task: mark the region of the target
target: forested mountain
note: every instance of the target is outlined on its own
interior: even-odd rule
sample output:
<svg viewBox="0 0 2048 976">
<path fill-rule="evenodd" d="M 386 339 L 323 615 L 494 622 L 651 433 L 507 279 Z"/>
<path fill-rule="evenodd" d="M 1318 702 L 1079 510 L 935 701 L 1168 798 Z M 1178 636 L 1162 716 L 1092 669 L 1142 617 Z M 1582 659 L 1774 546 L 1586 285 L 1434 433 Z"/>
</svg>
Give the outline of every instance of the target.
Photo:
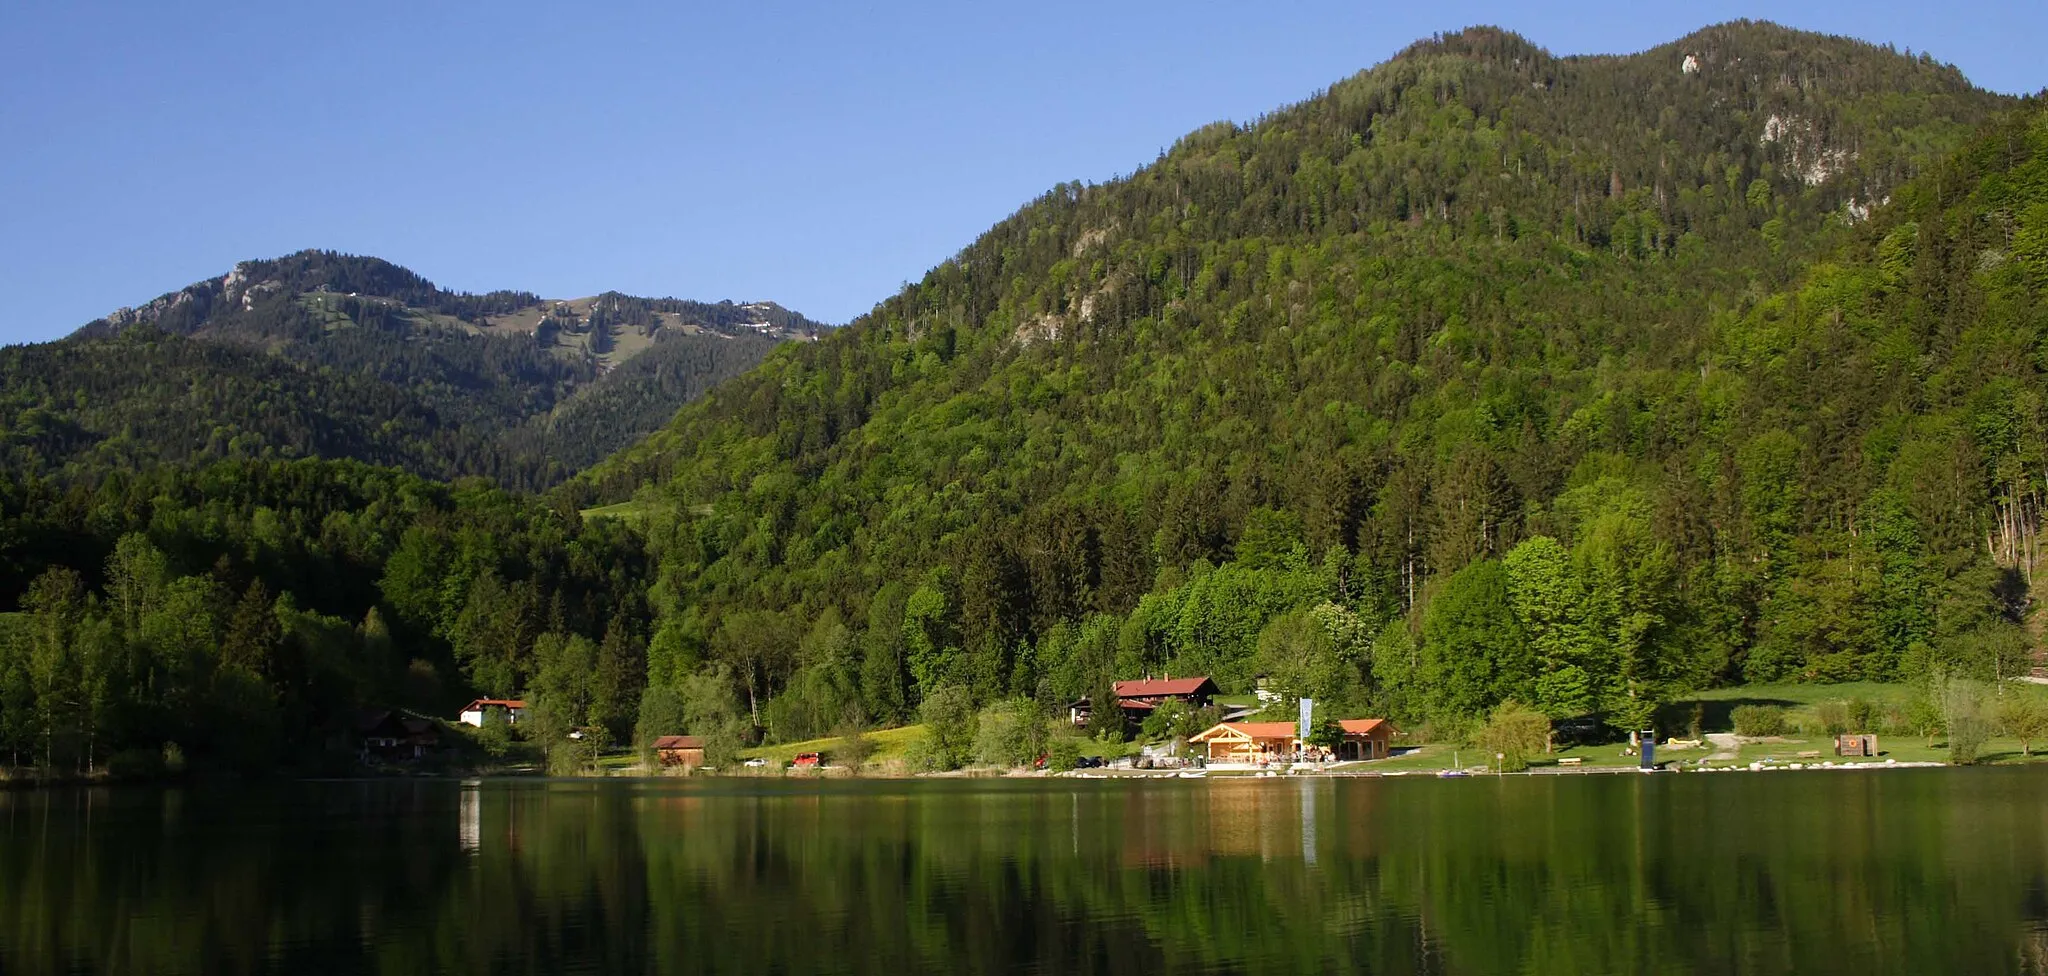
<svg viewBox="0 0 2048 976">
<path fill-rule="evenodd" d="M 1986 296 L 2026 285 L 2027 209 L 1971 196 L 2034 165 L 2035 109 L 1956 161 L 1932 167 L 2011 101 L 1974 89 L 1955 69 L 1849 40 L 1734 22 L 1631 57 L 1558 58 L 1497 29 L 1440 36 L 1256 124 L 1206 127 L 1125 180 L 1057 188 L 837 335 L 774 353 L 760 368 L 683 411 L 669 428 L 569 486 L 578 504 L 640 498 L 659 565 L 651 680 L 724 673 L 773 736 L 811 735 L 849 715 L 894 720 L 942 685 L 1051 703 L 1144 672 L 1211 673 L 1230 690 L 1270 673 L 1292 691 L 1413 721 L 1469 715 L 1511 696 L 1562 716 L 1602 710 L 1630 724 L 1671 689 L 1746 679 L 1902 677 L 1939 665 L 2005 668 L 2027 602 L 2011 552 L 1984 544 L 2004 504 L 2025 506 L 2039 484 L 2039 319 Z"/>
<path fill-rule="evenodd" d="M 774 348 L 760 365 L 683 408 L 665 430 L 557 488 L 544 507 L 466 481 L 451 488 L 354 463 L 250 460 L 58 480 L 0 477 L 0 609 L 20 608 L 0 638 L 0 746 L 64 756 L 159 743 L 230 753 L 209 715 L 281 722 L 308 749 L 345 701 L 445 701 L 457 691 L 528 695 L 540 726 L 796 738 L 912 717 L 924 701 L 1030 699 L 1046 710 L 1134 674 L 1209 674 L 1235 692 L 1260 675 L 1339 709 L 1454 726 L 1508 699 L 1634 728 L 1677 690 L 1750 679 L 1901 679 L 1938 670 L 2007 674 L 2026 664 L 2048 433 L 2042 370 L 2048 349 L 2048 110 L 1975 90 L 1954 69 L 1850 41 L 1737 22 L 1631 57 L 1559 58 L 1490 28 L 1437 37 L 1254 124 L 1206 127 L 1128 178 L 1049 192 L 849 327 Z M 668 311 L 607 295 L 579 307 L 499 294 L 433 315 L 526 316 L 572 333 L 600 315 L 647 343 L 645 380 L 688 387 L 723 368 L 638 331 Z M 338 428 L 390 451 L 417 415 L 368 400 Z M 630 396 L 599 404 L 553 409 L 557 431 L 586 438 L 612 410 L 656 412 Z M 336 334 L 366 329 L 347 292 L 296 292 L 304 316 L 351 308 Z M 36 436 L 103 408 L 51 393 Z M 318 346 L 296 311 L 241 334 Z M 631 500 L 635 520 L 579 519 L 577 508 Z M 270 307 L 225 285 L 214 306 Z M 102 339 L 181 350 L 180 339 Z"/>
<path fill-rule="evenodd" d="M 528 293 L 503 291 L 480 295 L 447 292 L 406 269 L 373 258 L 309 251 L 270 261 L 243 262 L 233 271 L 94 322 L 63 342 L 0 350 L 0 368 L 21 379 L 0 387 L 0 408 L 35 425 L 25 428 L 4 414 L 0 433 L 23 469 L 70 475 L 189 457 L 348 457 L 396 465 L 433 478 L 483 474 L 519 490 L 543 488 L 663 424 L 682 403 L 754 364 L 776 340 L 814 337 L 823 327 L 770 302 L 743 306 L 607 294 L 573 301 L 546 301 Z M 162 333 L 202 343 L 157 340 Z M 182 400 L 163 401 L 174 386 Z"/>
</svg>

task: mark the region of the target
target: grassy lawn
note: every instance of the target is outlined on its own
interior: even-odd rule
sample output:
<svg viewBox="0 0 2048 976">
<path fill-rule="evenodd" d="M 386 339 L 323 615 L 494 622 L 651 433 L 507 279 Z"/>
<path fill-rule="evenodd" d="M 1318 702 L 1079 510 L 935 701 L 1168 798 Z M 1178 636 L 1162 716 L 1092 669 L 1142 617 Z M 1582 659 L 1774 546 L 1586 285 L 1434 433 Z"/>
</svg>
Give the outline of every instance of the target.
<svg viewBox="0 0 2048 976">
<path fill-rule="evenodd" d="M 1492 754 L 1478 747 L 1443 744 L 1426 744 L 1405 753 L 1352 768 L 1363 771 L 1404 772 L 1434 772 L 1446 769 L 1490 766 L 1494 760 Z M 1637 761 L 1635 757 L 1621 755 L 1625 742 L 1575 746 L 1547 755 L 1532 757 L 1531 768 L 1556 767 L 1559 759 L 1576 758 L 1578 767 L 1633 767 Z M 1679 752 L 1671 756 L 1689 755 L 1697 758 L 1705 752 Z"/>
<path fill-rule="evenodd" d="M 661 503 L 634 500 L 583 510 L 579 513 L 584 519 L 599 518 L 615 518 L 631 523 L 657 513 L 669 510 L 667 506 Z"/>
<path fill-rule="evenodd" d="M 1717 761 L 1711 765 L 1747 765 L 1754 762 L 1787 763 L 1896 761 L 1901 762 L 1948 762 L 1948 749 L 1939 736 L 1932 747 L 1922 736 L 1889 736 L 1879 735 L 1879 755 L 1875 760 L 1851 757 L 1845 758 L 1834 756 L 1832 740 L 1824 737 L 1804 738 L 1791 737 L 1784 741 L 1744 743 L 1739 750 L 1739 758 L 1732 763 Z M 2032 757 L 2025 755 L 2017 739 L 1995 738 L 1988 741 L 1980 751 L 1979 762 L 1983 764 L 2005 764 L 2043 761 L 2042 743 L 2035 743 Z M 1819 753 L 1814 756 L 1801 753 Z"/>
<path fill-rule="evenodd" d="M 1922 689 L 1913 683 L 1857 683 L 1753 685 L 1701 691 L 1659 710 L 1659 727 L 1681 735 L 1688 731 L 1697 704 L 1703 732 L 1732 732 L 1731 711 L 1738 705 L 1761 705 L 1783 709 L 1791 730 L 1783 738 L 1787 741 L 1745 743 L 1740 750 L 1740 763 L 1767 760 L 1779 762 L 1834 761 L 1832 739 L 1822 731 L 1815 709 L 1822 703 L 1860 699 L 1876 704 L 1881 715 L 1878 729 L 1880 758 L 1908 762 L 1947 762 L 1946 738 L 1937 736 L 1932 747 L 1924 736 L 1904 731 L 1897 720 Z M 1994 737 L 1980 750 L 1980 763 L 2031 761 L 2016 739 Z M 1995 690 L 1998 695 L 2025 695 L 2048 703 L 2048 686 L 2008 681 Z M 1803 752 L 1820 752 L 1818 759 L 1798 755 Z M 2048 743 L 2035 742 L 2036 753 Z M 1670 753 L 1672 759 L 1685 757 L 1684 753 Z"/>
<path fill-rule="evenodd" d="M 1135 740 L 1127 742 L 1106 743 L 1092 738 L 1081 739 L 1081 747 L 1079 751 L 1081 755 L 1109 759 L 1130 755 L 1136 755 L 1142 750 L 1144 743 Z"/>
<path fill-rule="evenodd" d="M 774 764 L 788 764 L 800 752 L 817 752 L 826 755 L 829 763 L 831 754 L 841 741 L 837 736 L 800 742 L 756 747 L 742 752 L 744 758 L 763 758 Z M 923 733 L 923 725 L 911 725 L 898 728 L 867 732 L 867 737 L 875 743 L 876 749 L 868 761 L 871 765 L 899 758 Z"/>
</svg>

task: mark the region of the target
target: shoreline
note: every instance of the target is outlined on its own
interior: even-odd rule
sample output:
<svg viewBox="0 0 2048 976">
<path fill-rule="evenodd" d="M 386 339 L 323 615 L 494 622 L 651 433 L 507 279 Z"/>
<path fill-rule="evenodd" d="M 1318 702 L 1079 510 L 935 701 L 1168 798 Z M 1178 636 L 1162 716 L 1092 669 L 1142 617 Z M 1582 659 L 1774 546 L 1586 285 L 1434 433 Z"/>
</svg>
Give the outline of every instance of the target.
<svg viewBox="0 0 2048 976">
<path fill-rule="evenodd" d="M 136 786 L 171 787 L 272 782 L 350 782 L 450 780 L 466 784 L 486 780 L 735 780 L 944 780 L 967 779 L 1197 780 L 1336 779 L 1470 779 L 1516 777 L 1565 777 L 1638 774 L 1863 771 L 1941 768 L 1960 769 L 2023 766 L 2031 762 L 1991 762 L 1963 765 L 1931 760 L 1870 759 L 1865 761 L 1805 760 L 1732 762 L 1722 765 L 1687 765 L 1688 760 L 1672 760 L 1649 769 L 1623 764 L 1569 766 L 1543 765 L 1513 772 L 1496 772 L 1483 766 L 1385 769 L 1372 768 L 1383 760 L 1353 762 L 1324 767 L 1186 767 L 1167 769 L 1092 769 L 1057 772 L 1019 768 L 974 767 L 945 771 L 917 772 L 889 768 L 859 769 L 829 766 L 799 772 L 788 768 L 740 772 L 699 771 L 687 774 L 620 767 L 593 773 L 559 776 L 531 766 L 406 770 L 387 767 L 344 774 L 250 776 L 213 774 L 134 777 L 109 775 L 103 771 L 40 776 L 29 770 L 0 770 L 0 791 Z"/>
</svg>

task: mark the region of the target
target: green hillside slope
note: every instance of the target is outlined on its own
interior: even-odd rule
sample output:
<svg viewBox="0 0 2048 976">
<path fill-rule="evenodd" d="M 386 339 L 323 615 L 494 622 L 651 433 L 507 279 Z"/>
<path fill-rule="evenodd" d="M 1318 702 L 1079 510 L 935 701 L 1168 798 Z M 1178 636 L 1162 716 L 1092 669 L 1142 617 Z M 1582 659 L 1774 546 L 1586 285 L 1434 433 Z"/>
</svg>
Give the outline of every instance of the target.
<svg viewBox="0 0 2048 976">
<path fill-rule="evenodd" d="M 449 477 L 493 452 L 491 442 L 434 413 L 412 392 L 368 376 L 341 370 L 313 370 L 246 347 L 201 342 L 140 327 L 116 336 L 0 349 L 0 451 L 10 472 L 88 478 L 107 471 L 137 471 L 156 464 L 236 457 L 348 457 Z"/>
<path fill-rule="evenodd" d="M 1668 688 L 1757 676 L 1881 673 L 1967 654 L 2002 612 L 1979 543 L 1927 535 L 1929 575 L 1916 584 L 1929 623 L 1852 631 L 1791 616 L 1813 600 L 1844 610 L 1869 595 L 1827 596 L 1869 535 L 1847 515 L 1868 504 L 1871 474 L 1837 452 L 1876 420 L 1838 416 L 1834 388 L 1746 373 L 1733 343 L 1799 300 L 1777 296 L 1813 257 L 1868 244 L 1870 211 L 2005 104 L 1930 60 L 1762 24 L 1738 23 L 1630 57 L 1555 58 L 1508 33 L 1481 29 L 1435 39 L 1253 125 L 1204 128 L 1127 180 L 1055 189 L 838 335 L 775 353 L 760 369 L 683 411 L 669 428 L 577 480 L 567 494 L 579 506 L 642 495 L 678 520 L 653 530 L 662 571 L 652 665 L 657 682 L 722 664 L 776 735 L 807 734 L 846 710 L 896 717 L 941 684 L 1053 701 L 1143 671 L 1206 672 L 1239 689 L 1256 673 L 1285 673 L 1297 690 L 1411 717 L 1469 712 L 1511 695 L 1559 712 L 1636 706 Z M 809 631 L 830 654 L 760 656 L 760 636 Z M 1855 381 L 1860 396 L 1923 395 L 1918 372 Z M 1954 504 L 1984 512 L 1986 484 L 1965 478 Z M 1931 336 L 1892 350 L 1928 368 Z"/>
</svg>

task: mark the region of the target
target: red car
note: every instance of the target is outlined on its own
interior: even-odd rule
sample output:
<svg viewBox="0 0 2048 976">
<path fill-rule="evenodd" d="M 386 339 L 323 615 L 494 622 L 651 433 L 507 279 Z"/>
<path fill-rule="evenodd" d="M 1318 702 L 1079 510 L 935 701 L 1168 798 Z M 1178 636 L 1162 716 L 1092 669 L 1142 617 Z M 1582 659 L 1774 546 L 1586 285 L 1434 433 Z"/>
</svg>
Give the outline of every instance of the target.
<svg viewBox="0 0 2048 976">
<path fill-rule="evenodd" d="M 792 766 L 796 768 L 815 768 L 821 765 L 821 755 L 814 752 L 798 753 L 792 761 Z"/>
</svg>

